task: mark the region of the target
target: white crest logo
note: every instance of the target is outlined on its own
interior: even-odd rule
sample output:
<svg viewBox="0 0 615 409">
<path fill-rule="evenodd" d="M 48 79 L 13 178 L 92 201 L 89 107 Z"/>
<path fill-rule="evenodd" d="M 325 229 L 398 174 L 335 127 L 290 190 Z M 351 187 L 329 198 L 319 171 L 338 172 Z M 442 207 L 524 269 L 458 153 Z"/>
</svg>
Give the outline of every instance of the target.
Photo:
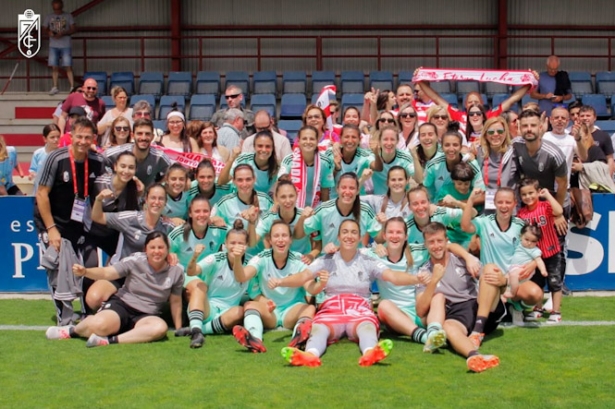
<svg viewBox="0 0 615 409">
<path fill-rule="evenodd" d="M 544 170 L 544 163 L 540 163 L 538 167 L 539 172 L 543 172 Z"/>
<path fill-rule="evenodd" d="M 63 178 L 64 182 L 68 182 L 70 179 L 70 177 L 68 171 L 65 171 L 63 174 Z"/>
<path fill-rule="evenodd" d="M 150 164 L 147 168 L 147 175 L 150 175 L 152 171 L 152 167 Z"/>
<path fill-rule="evenodd" d="M 24 11 L 24 13 L 18 15 L 18 49 L 23 56 L 27 58 L 33 58 L 40 50 L 41 43 L 40 16 L 39 14 L 35 14 L 32 9 L 28 9 Z"/>
</svg>

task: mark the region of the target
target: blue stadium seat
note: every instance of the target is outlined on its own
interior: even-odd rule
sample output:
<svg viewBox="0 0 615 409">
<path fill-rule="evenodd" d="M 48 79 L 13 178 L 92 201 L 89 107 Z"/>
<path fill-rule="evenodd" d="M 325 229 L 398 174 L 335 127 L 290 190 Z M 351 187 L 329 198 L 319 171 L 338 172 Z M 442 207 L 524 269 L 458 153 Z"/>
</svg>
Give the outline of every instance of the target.
<svg viewBox="0 0 615 409">
<path fill-rule="evenodd" d="M 167 95 L 181 95 L 185 97 L 190 96 L 192 92 L 192 72 L 169 72 L 167 86 Z"/>
<path fill-rule="evenodd" d="M 159 129 L 166 133 L 167 129 L 167 126 L 166 119 L 162 120 L 155 120 L 153 121 L 154 127 L 155 129 Z"/>
<path fill-rule="evenodd" d="M 456 84 L 457 90 L 457 94 L 460 96 L 464 95 L 464 96 L 470 92 L 481 92 L 480 85 L 481 84 L 477 81 L 457 81 Z"/>
<path fill-rule="evenodd" d="M 148 94 L 135 94 L 130 97 L 129 107 L 133 107 L 137 101 L 143 100 L 147 101 L 154 110 L 156 105 L 156 100 L 154 95 Z"/>
<path fill-rule="evenodd" d="M 251 109 L 254 113 L 260 110 L 266 110 L 272 117 L 276 117 L 276 100 L 275 95 L 271 94 L 253 94 L 251 101 Z"/>
<path fill-rule="evenodd" d="M 316 94 L 320 94 L 323 87 L 327 85 L 336 85 L 335 80 L 335 73 L 332 71 L 312 71 L 312 93 Z"/>
<path fill-rule="evenodd" d="M 275 71 L 258 71 L 253 73 L 253 94 L 270 94 L 277 95 L 277 75 Z"/>
<path fill-rule="evenodd" d="M 597 117 L 601 119 L 608 118 L 610 117 L 607 106 L 606 97 L 601 94 L 587 94 L 582 96 L 582 101 L 583 105 L 590 105 L 595 109 Z"/>
<path fill-rule="evenodd" d="M 439 95 L 451 105 L 457 108 L 459 104 L 458 101 L 457 95 L 453 93 L 443 93 Z"/>
<path fill-rule="evenodd" d="M 163 93 L 164 81 L 164 77 L 162 72 L 144 72 L 140 74 L 138 93 L 144 95 L 154 95 L 157 100 Z"/>
<path fill-rule="evenodd" d="M 484 89 L 485 93 L 488 97 L 492 97 L 496 94 L 506 94 L 510 93 L 510 90 L 508 85 L 502 84 L 494 82 L 486 82 L 484 85 Z"/>
<path fill-rule="evenodd" d="M 100 97 L 102 99 L 105 104 L 107 110 L 108 110 L 115 107 L 115 103 L 112 97 L 110 96 L 105 95 Z"/>
<path fill-rule="evenodd" d="M 523 106 L 528 103 L 531 102 L 538 103 L 538 100 L 531 98 L 532 97 L 528 93 L 522 97 L 521 104 Z"/>
<path fill-rule="evenodd" d="M 615 93 L 615 72 L 609 72 L 604 71 L 596 73 L 596 92 L 604 95 L 608 98 L 612 98 Z"/>
<path fill-rule="evenodd" d="M 279 129 L 287 131 L 287 137 L 292 145 L 293 145 L 299 131 L 303 125 L 302 120 L 280 120 L 277 125 Z"/>
<path fill-rule="evenodd" d="M 195 94 L 212 94 L 217 98 L 220 93 L 220 76 L 218 72 L 212 71 L 198 71 L 196 79 L 196 87 Z"/>
<path fill-rule="evenodd" d="M 228 108 L 228 104 L 224 94 L 220 96 L 220 109 L 224 109 Z M 244 97 L 241 102 L 241 107 L 244 108 L 246 107 L 246 99 L 244 94 Z"/>
<path fill-rule="evenodd" d="M 382 91 L 387 90 L 394 91 L 393 76 L 392 72 L 388 71 L 371 71 L 369 77 L 369 89 L 373 88 Z"/>
<path fill-rule="evenodd" d="M 249 74 L 245 71 L 228 71 L 226 75 L 225 89 L 232 84 L 237 86 L 241 89 L 244 96 L 244 100 L 249 96 L 250 88 L 249 83 L 250 85 Z"/>
<path fill-rule="evenodd" d="M 347 107 L 353 106 L 357 108 L 361 112 L 364 102 L 364 94 L 343 94 L 341 102 L 341 112 L 344 112 Z"/>
<path fill-rule="evenodd" d="M 189 119 L 194 120 L 194 119 L 207 121 L 211 119 L 216 109 L 216 99 L 215 95 L 211 94 L 193 94 L 190 101 L 190 106 Z"/>
<path fill-rule="evenodd" d="M 492 100 L 491 106 L 494 107 L 498 106 L 499 105 L 503 102 L 510 97 L 510 95 L 506 93 L 498 93 L 493 95 Z"/>
<path fill-rule="evenodd" d="M 292 93 L 301 93 L 305 94 L 307 90 L 307 79 L 305 71 L 285 71 L 283 74 L 282 84 L 283 90 L 281 91 L 285 94 Z"/>
<path fill-rule="evenodd" d="M 364 75 L 362 71 L 342 71 L 341 76 L 341 94 L 365 93 L 364 82 Z"/>
<path fill-rule="evenodd" d="M 594 94 L 591 78 L 591 74 L 588 72 L 568 72 L 568 75 L 571 82 L 571 88 L 573 93 L 578 97 L 588 94 Z"/>
<path fill-rule="evenodd" d="M 398 76 L 398 80 L 397 87 L 402 84 L 407 84 L 411 86 L 412 86 L 412 80 L 414 72 L 412 71 L 399 71 Z"/>
<path fill-rule="evenodd" d="M 111 75 L 109 88 L 111 89 L 115 86 L 121 86 L 126 90 L 128 97 L 135 93 L 134 90 L 135 89 L 134 84 L 134 72 L 113 72 Z"/>
<path fill-rule="evenodd" d="M 602 130 L 610 134 L 615 133 L 615 120 L 599 120 L 595 122 L 595 126 L 596 126 Z"/>
<path fill-rule="evenodd" d="M 484 105 L 485 109 L 489 109 L 489 105 L 487 95 L 485 94 L 480 94 Z M 465 105 L 468 93 L 467 95 L 467 93 L 463 95 L 462 104 L 462 108 L 463 106 L 465 111 Z"/>
<path fill-rule="evenodd" d="M 280 119 L 297 119 L 301 117 L 307 105 L 306 99 L 305 95 L 301 94 L 283 94 L 281 101 Z"/>
<path fill-rule="evenodd" d="M 185 100 L 184 96 L 176 96 L 165 95 L 161 97 L 160 106 L 158 118 L 162 120 L 166 118 L 167 114 L 172 110 L 172 106 L 175 101 L 177 104 L 177 109 L 184 114 L 185 110 Z"/>
<path fill-rule="evenodd" d="M 99 97 L 103 95 L 107 95 L 107 73 L 100 71 L 92 71 L 84 73 L 83 78 L 84 81 L 89 78 L 96 80 L 98 86 L 98 90 L 97 94 Z"/>
<path fill-rule="evenodd" d="M 437 82 L 430 82 L 429 84 L 431 88 L 435 91 L 440 94 L 447 93 L 453 93 L 453 89 L 451 85 L 450 81 L 439 81 Z"/>
</svg>

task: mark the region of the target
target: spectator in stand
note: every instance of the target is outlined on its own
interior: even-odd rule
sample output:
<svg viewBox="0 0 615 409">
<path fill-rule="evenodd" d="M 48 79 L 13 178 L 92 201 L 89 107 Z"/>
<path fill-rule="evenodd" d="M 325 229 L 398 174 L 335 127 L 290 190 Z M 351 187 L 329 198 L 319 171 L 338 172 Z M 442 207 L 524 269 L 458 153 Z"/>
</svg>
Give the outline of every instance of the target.
<svg viewBox="0 0 615 409">
<path fill-rule="evenodd" d="M 318 134 L 317 133 L 318 149 L 322 152 L 334 144 L 339 142 L 339 135 L 332 130 L 328 129 L 327 130 L 326 115 L 323 109 L 314 104 L 310 104 L 306 108 L 302 116 L 303 126 L 312 126 L 317 130 Z M 297 142 L 295 142 L 296 146 Z"/>
<path fill-rule="evenodd" d="M 282 159 L 292 152 L 289 139 L 277 132 L 273 128 L 273 120 L 270 114 L 266 110 L 261 110 L 256 112 L 254 119 L 254 127 L 256 128 L 256 132 L 268 131 L 272 132 L 274 142 L 276 157 L 278 159 L 278 163 L 281 163 Z M 245 139 L 241 147 L 241 153 L 254 153 L 254 139 L 257 134 L 254 134 Z"/>
<path fill-rule="evenodd" d="M 244 113 L 239 109 L 235 108 L 231 108 L 224 111 L 224 122 L 217 132 L 218 137 L 217 141 L 219 145 L 224 147 L 230 151 L 236 147 L 240 147 L 242 142 L 242 133 L 244 129 Z"/>
<path fill-rule="evenodd" d="M 118 116 L 111 124 L 110 129 L 109 138 L 106 145 L 101 145 L 103 149 L 107 149 L 109 147 L 122 145 L 128 143 L 132 142 L 131 135 L 131 125 L 130 120 L 122 116 Z"/>
<path fill-rule="evenodd" d="M 56 108 L 52 116 L 52 120 L 53 124 L 58 125 L 59 123 L 60 118 L 62 114 L 62 104 L 63 104 L 65 100 L 63 100 L 57 104 Z M 69 96 L 74 93 L 76 92 L 81 93 L 83 92 L 82 85 L 80 84 L 78 85 L 73 87 L 70 92 Z"/>
<path fill-rule="evenodd" d="M 54 95 L 59 92 L 58 85 L 59 69 L 60 65 L 65 68 L 71 89 L 74 85 L 72 66 L 71 43 L 71 36 L 76 30 L 75 23 L 71 14 L 63 12 L 63 2 L 60 0 L 52 0 L 53 13 L 46 16 L 42 26 L 46 29 L 45 33 L 49 36 L 49 54 L 48 65 L 52 67 L 52 76 L 53 86 L 49 93 L 50 95 Z"/>
<path fill-rule="evenodd" d="M 68 114 L 67 128 L 71 128 L 73 123 L 80 118 L 86 117 L 85 109 L 79 106 L 76 106 L 71 108 Z M 59 147 L 63 147 L 70 146 L 72 143 L 71 132 L 67 130 L 60 138 L 58 144 Z"/>
<path fill-rule="evenodd" d="M 539 107 L 541 112 L 546 112 L 547 116 L 550 116 L 552 110 L 556 104 L 561 104 L 571 99 L 572 95 L 570 80 L 566 71 L 559 71 L 560 61 L 557 56 L 552 55 L 547 58 L 546 65 L 547 71 L 540 73 L 538 80 L 538 87 L 532 91 L 530 95 L 534 99 L 539 100 Z"/>
<path fill-rule="evenodd" d="M 500 115 L 506 122 L 508 126 L 508 130 L 511 140 L 521 135 L 520 134 L 518 124 L 518 115 L 516 112 L 508 110 L 510 111 L 503 111 Z"/>
<path fill-rule="evenodd" d="M 162 136 L 160 140 L 159 145 L 178 152 L 198 152 L 199 148 L 198 147 L 197 141 L 187 135 L 185 127 L 186 123 L 184 115 L 177 108 L 177 104 L 173 102 L 172 109 L 167 116 L 167 125 L 168 131 L 164 134 Z"/>
<path fill-rule="evenodd" d="M 399 124 L 400 131 L 399 135 L 400 141 L 398 145 L 398 149 L 406 151 L 413 147 L 415 147 L 419 144 L 418 137 L 418 124 L 416 112 L 410 103 L 405 103 L 400 107 L 397 119 Z"/>
<path fill-rule="evenodd" d="M 398 109 L 403 105 L 407 103 L 412 103 L 413 99 L 413 89 L 411 84 L 400 84 L 396 90 L 395 97 Z"/>
<path fill-rule="evenodd" d="M 612 176 L 615 172 L 615 162 L 613 156 L 614 151 L 612 142 L 610 136 L 605 132 L 595 127 L 595 122 L 597 118 L 595 110 L 592 106 L 584 105 L 579 109 L 579 121 L 587 126 L 592 135 L 594 142 L 603 152 L 606 157 L 609 168 L 609 171 Z"/>
<path fill-rule="evenodd" d="M 121 116 L 129 120 L 129 127 L 132 127 L 132 115 L 133 109 L 128 106 L 128 98 L 126 90 L 120 86 L 116 86 L 111 89 L 111 95 L 115 104 L 115 107 L 107 111 L 100 121 L 98 123 L 99 146 L 107 146 L 109 143 L 109 136 L 113 127 L 110 126 L 115 119 Z"/>
<path fill-rule="evenodd" d="M 58 126 L 54 124 L 48 124 L 43 129 L 43 137 L 46 145 L 38 149 L 33 153 L 29 170 L 29 180 L 35 180 L 37 174 L 42 167 L 49 153 L 58 148 L 58 144 L 60 136 L 60 132 Z M 36 192 L 38 182 L 35 182 L 33 191 Z"/>
<path fill-rule="evenodd" d="M 199 151 L 204 154 L 209 158 L 213 159 L 219 162 L 226 163 L 230 158 L 230 153 L 228 149 L 223 146 L 219 146 L 217 142 L 218 136 L 214 124 L 208 121 L 206 122 L 202 122 L 197 133 L 197 143 L 200 149 Z"/>
<path fill-rule="evenodd" d="M 384 90 L 382 91 L 371 88 L 371 90 L 365 94 L 364 99 L 363 112 L 363 119 L 372 124 L 374 123 L 380 112 L 387 111 L 392 111 L 396 103 L 396 97 L 394 92 L 389 90 Z"/>
<path fill-rule="evenodd" d="M 340 106 L 339 102 L 335 100 L 329 102 L 330 116 L 331 114 L 332 121 L 334 125 L 340 123 L 340 112 L 341 114 Z"/>
<path fill-rule="evenodd" d="M 422 124 L 423 122 L 427 122 L 427 111 L 433 106 L 437 104 L 432 100 L 430 96 L 423 91 L 419 83 L 413 84 L 413 98 L 411 102 L 414 108 L 418 115 L 419 124 Z"/>
<path fill-rule="evenodd" d="M 578 133 L 581 145 L 587 150 L 587 158 L 581 159 L 575 160 L 572 165 L 572 172 L 570 183 L 570 187 L 579 187 L 583 189 L 588 189 L 591 184 L 596 183 L 615 194 L 615 184 L 609 171 L 606 157 L 601 149 L 595 143 L 591 133 L 586 125 L 580 124 Z"/>
<path fill-rule="evenodd" d="M 245 139 L 250 135 L 254 133 L 254 119 L 255 121 L 254 113 L 250 110 L 246 109 L 241 106 L 241 101 L 243 101 L 244 97 L 240 88 L 235 85 L 229 85 L 226 89 L 225 94 L 225 98 L 228 104 L 228 108 L 221 109 L 215 112 L 211 120 L 219 130 L 227 121 L 226 114 L 229 109 L 236 109 L 241 111 L 245 126 L 244 126 L 239 130 L 241 139 Z"/>
<path fill-rule="evenodd" d="M 570 123 L 569 123 L 567 128 L 566 129 L 568 133 L 572 133 L 571 132 L 572 127 L 579 117 L 579 112 L 581 108 L 583 105 L 581 101 L 577 100 L 576 100 L 568 105 L 568 110 L 570 119 Z"/>
<path fill-rule="evenodd" d="M 82 88 L 84 93 L 79 93 L 77 92 L 69 95 L 62 105 L 62 114 L 59 120 L 58 126 L 60 127 L 61 133 L 70 132 L 70 127 L 66 126 L 66 120 L 72 107 L 82 107 L 85 111 L 87 119 L 91 120 L 96 125 L 105 113 L 105 105 L 104 101 L 96 96 L 98 87 L 97 82 L 91 78 L 86 79 Z"/>
<path fill-rule="evenodd" d="M 551 112 L 550 120 L 552 131 L 546 132 L 543 136 L 543 140 L 552 142 L 561 149 L 565 156 L 569 180 L 571 174 L 573 159 L 575 156 L 583 158 L 587 158 L 587 152 L 582 151 L 583 149 L 583 144 L 574 140 L 580 136 L 579 131 L 579 123 L 572 127 L 575 133 L 575 137 L 565 130 L 569 120 L 569 114 L 567 109 L 563 107 L 554 107 Z"/>
<path fill-rule="evenodd" d="M 13 181 L 13 169 L 17 170 L 20 177 L 23 178 L 24 174 L 18 163 L 17 156 L 17 152 L 15 148 L 11 146 L 7 146 L 4 137 L 0 134 L 0 196 L 12 195 L 23 196 L 23 193 Z"/>
</svg>

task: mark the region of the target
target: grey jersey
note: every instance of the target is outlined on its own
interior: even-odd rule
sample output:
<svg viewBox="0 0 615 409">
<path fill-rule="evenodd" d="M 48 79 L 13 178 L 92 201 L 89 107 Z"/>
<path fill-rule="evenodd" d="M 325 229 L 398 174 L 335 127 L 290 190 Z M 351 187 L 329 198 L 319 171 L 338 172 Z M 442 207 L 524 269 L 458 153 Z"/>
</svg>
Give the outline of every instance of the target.
<svg viewBox="0 0 615 409">
<path fill-rule="evenodd" d="M 519 137 L 513 140 L 513 146 L 515 158 L 517 165 L 517 179 L 531 178 L 537 180 L 541 188 L 547 188 L 551 193 L 555 193 L 555 177 L 568 177 L 566 157 L 560 148 L 552 142 L 547 140 L 542 140 L 540 150 L 533 156 L 529 155 L 524 138 Z"/>
<path fill-rule="evenodd" d="M 114 261 L 128 256 L 133 253 L 143 251 L 145 243 L 146 236 L 153 231 L 159 231 L 166 234 L 170 233 L 174 227 L 172 223 L 164 221 L 161 217 L 154 228 L 150 230 L 145 221 L 145 215 L 143 211 L 124 211 L 117 213 L 105 213 L 106 225 L 121 233 Z"/>
<path fill-rule="evenodd" d="M 453 303 L 458 303 L 477 298 L 477 289 L 478 283 L 467 270 L 465 261 L 457 257 L 453 254 L 449 252 L 449 259 L 443 277 L 437 285 L 435 292 L 443 294 L 448 302 Z M 430 259 L 419 269 L 419 273 L 425 271 L 430 272 L 434 269 Z M 417 294 L 422 293 L 425 288 L 423 285 L 417 285 Z"/>
<path fill-rule="evenodd" d="M 145 159 L 137 162 L 136 176 L 144 184 L 146 188 L 162 178 L 171 164 L 170 160 L 164 152 L 154 146 L 150 146 L 149 153 Z M 108 171 L 110 172 L 120 153 L 128 151 L 133 152 L 134 147 L 134 143 L 128 143 L 122 145 L 109 148 L 104 152 L 107 162 Z"/>
<path fill-rule="evenodd" d="M 117 291 L 117 297 L 131 307 L 146 314 L 152 314 L 156 315 L 160 314 L 162 307 L 168 300 L 171 294 L 181 296 L 184 280 L 183 269 L 180 265 L 174 266 L 167 265 L 164 269 L 158 272 L 154 272 L 149 264 L 145 253 L 136 253 L 112 266 L 114 267 L 121 277 L 126 277 L 125 284 Z"/>
<path fill-rule="evenodd" d="M 308 268 L 313 273 L 315 278 L 319 270 L 326 270 L 329 274 L 329 278 L 325 288 L 324 287 L 325 300 L 337 295 L 344 294 L 353 294 L 365 298 L 366 300 L 370 298 L 370 289 L 372 281 L 382 278 L 383 271 L 387 270 L 387 266 L 381 262 L 357 251 L 353 259 L 349 262 L 344 261 L 339 252 L 334 253 L 333 255 L 329 254 L 315 260 Z"/>
</svg>

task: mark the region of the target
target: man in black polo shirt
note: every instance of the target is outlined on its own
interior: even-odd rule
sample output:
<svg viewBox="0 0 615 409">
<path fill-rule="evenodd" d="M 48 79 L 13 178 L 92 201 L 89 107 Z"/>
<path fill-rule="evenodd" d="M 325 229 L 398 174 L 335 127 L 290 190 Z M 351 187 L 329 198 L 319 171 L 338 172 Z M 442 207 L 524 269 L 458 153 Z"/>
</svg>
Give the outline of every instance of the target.
<svg viewBox="0 0 615 409">
<path fill-rule="evenodd" d="M 579 109 L 579 118 L 580 122 L 588 126 L 594 140 L 594 145 L 600 147 L 606 157 L 611 176 L 615 171 L 615 162 L 613 156 L 614 150 L 612 141 L 608 133 L 597 128 L 594 125 L 597 118 L 595 110 L 592 106 L 584 105 Z"/>
</svg>

